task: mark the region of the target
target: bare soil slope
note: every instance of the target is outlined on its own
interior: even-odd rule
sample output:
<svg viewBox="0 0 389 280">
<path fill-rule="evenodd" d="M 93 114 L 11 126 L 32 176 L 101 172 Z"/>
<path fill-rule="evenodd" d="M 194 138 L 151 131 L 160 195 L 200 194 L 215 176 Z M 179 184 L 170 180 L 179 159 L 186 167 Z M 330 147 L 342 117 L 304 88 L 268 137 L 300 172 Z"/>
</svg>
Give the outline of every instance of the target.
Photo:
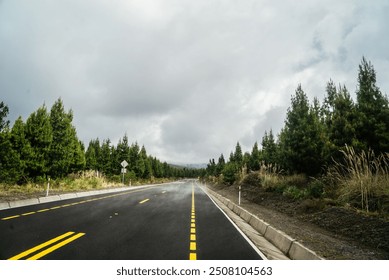
<svg viewBox="0 0 389 280">
<path fill-rule="evenodd" d="M 317 207 L 317 201 L 305 200 L 294 200 L 279 194 L 256 189 L 254 190 L 247 186 L 242 187 L 242 197 L 241 206 L 278 229 L 283 231 L 317 253 L 321 256 L 327 259 L 351 259 L 368 260 L 389 259 L 389 222 L 379 217 L 366 215 L 350 208 L 345 208 L 328 205 L 323 205 L 323 207 Z M 238 186 L 208 185 L 208 187 L 235 202 L 238 202 Z"/>
</svg>

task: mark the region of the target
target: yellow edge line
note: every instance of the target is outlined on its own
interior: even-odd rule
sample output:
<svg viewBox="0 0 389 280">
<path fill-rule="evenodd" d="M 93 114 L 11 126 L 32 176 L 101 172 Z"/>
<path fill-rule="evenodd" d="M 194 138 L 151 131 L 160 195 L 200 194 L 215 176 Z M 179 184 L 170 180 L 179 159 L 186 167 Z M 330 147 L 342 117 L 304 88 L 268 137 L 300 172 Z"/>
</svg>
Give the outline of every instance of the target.
<svg viewBox="0 0 389 280">
<path fill-rule="evenodd" d="M 44 256 L 52 252 L 77 239 L 86 234 L 84 233 L 79 233 L 75 235 L 53 246 L 27 259 L 28 260 L 35 260 L 39 259 Z"/>
<path fill-rule="evenodd" d="M 74 232 L 68 232 L 66 233 L 61 235 L 46 242 L 34 247 L 19 254 L 13 257 L 9 258 L 9 260 L 17 260 L 37 251 L 49 245 L 70 235 L 74 234 Z"/>
<path fill-rule="evenodd" d="M 151 199 L 147 199 L 140 201 L 139 204 L 142 204 L 150 200 Z"/>
</svg>

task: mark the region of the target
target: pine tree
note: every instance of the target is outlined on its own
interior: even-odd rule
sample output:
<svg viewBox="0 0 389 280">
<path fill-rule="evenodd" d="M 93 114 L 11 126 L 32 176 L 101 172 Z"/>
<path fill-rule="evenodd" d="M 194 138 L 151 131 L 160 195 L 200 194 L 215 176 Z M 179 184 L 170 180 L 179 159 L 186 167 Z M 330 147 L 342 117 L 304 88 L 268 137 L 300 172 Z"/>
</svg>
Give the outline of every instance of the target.
<svg viewBox="0 0 389 280">
<path fill-rule="evenodd" d="M 78 139 L 75 127 L 72 126 L 71 131 L 72 131 L 71 136 L 72 141 L 71 142 L 71 150 L 72 152 L 70 165 L 70 169 L 69 169 L 71 173 L 75 173 L 84 170 L 86 165 L 85 151 L 85 147 L 83 143 L 83 142 Z"/>
<path fill-rule="evenodd" d="M 0 133 L 1 133 L 6 129 L 9 127 L 9 120 L 7 120 L 7 117 L 9 112 L 9 108 L 8 107 L 4 102 L 0 102 Z"/>
<path fill-rule="evenodd" d="M 27 161 L 26 167 L 26 171 L 30 178 L 34 179 L 38 179 L 44 177 L 48 174 L 50 165 L 49 166 L 50 159 L 49 155 L 53 137 L 51 124 L 50 123 L 50 117 L 44 104 L 37 111 L 32 113 L 29 117 L 26 122 L 25 131 L 25 136 L 31 147 L 31 157 Z"/>
<path fill-rule="evenodd" d="M 135 171 L 133 172 L 137 173 L 137 167 L 136 165 L 139 158 L 140 147 L 139 146 L 137 142 L 136 142 L 131 145 L 129 153 L 129 166 L 130 170 Z"/>
<path fill-rule="evenodd" d="M 243 167 L 243 153 L 239 142 L 237 142 L 235 149 L 235 151 L 233 155 L 234 159 L 234 161 L 239 169 Z"/>
<path fill-rule="evenodd" d="M 273 134 L 272 129 L 271 129 L 268 134 L 266 130 L 265 133 L 262 139 L 262 144 L 261 142 L 262 148 L 262 157 L 263 161 L 267 164 L 273 164 L 277 162 L 277 145 Z"/>
<path fill-rule="evenodd" d="M 27 163 L 29 158 L 31 158 L 32 154 L 32 149 L 29 142 L 27 140 L 25 134 L 25 124 L 20 116 L 15 122 L 12 128 L 11 133 L 11 141 L 13 149 L 19 156 L 20 160 L 19 167 L 19 177 L 18 182 L 27 182 L 28 180 L 26 172 Z"/>
<path fill-rule="evenodd" d="M 361 146 L 356 137 L 356 110 L 355 105 L 346 87 L 341 85 L 337 89 L 332 81 L 327 83 L 326 93 L 327 92 L 322 108 L 328 139 L 328 143 L 326 145 L 328 149 L 328 155 L 327 162 L 331 163 L 333 159 L 338 161 L 343 157 L 340 151 L 345 145 L 357 147 Z"/>
<path fill-rule="evenodd" d="M 253 146 L 250 159 L 249 168 L 252 172 L 253 171 L 259 170 L 260 166 L 261 158 L 261 154 L 259 149 L 258 144 L 256 141 Z"/>
<path fill-rule="evenodd" d="M 73 117 L 71 110 L 66 114 L 63 103 L 61 99 L 58 99 L 53 105 L 50 112 L 50 121 L 52 129 L 53 140 L 50 149 L 50 175 L 54 178 L 58 177 L 62 177 L 66 175 L 70 172 L 70 168 L 74 161 L 73 157 L 74 153 L 73 149 L 78 148 L 76 144 L 76 136 L 71 124 Z"/>
<path fill-rule="evenodd" d="M 357 136 L 359 141 L 363 144 L 363 148 L 365 149 L 372 148 L 377 154 L 383 152 L 389 152 L 389 104 L 387 96 L 384 96 L 376 84 L 376 73 L 373 66 L 369 60 L 369 62 L 363 57 L 361 64 L 359 65 L 358 82 L 356 96 L 357 94 L 357 111 L 358 115 L 357 130 Z"/>
<path fill-rule="evenodd" d="M 110 139 L 107 139 L 103 141 L 101 146 L 99 158 L 99 165 L 101 169 L 101 173 L 102 172 L 107 175 L 113 175 L 112 169 L 111 166 L 112 166 L 111 161 L 112 156 L 111 143 Z"/>
<path fill-rule="evenodd" d="M 100 171 L 101 169 L 99 165 L 100 151 L 100 143 L 98 138 L 95 140 L 91 140 L 85 153 L 86 167 L 87 169 L 91 170 Z"/>
<path fill-rule="evenodd" d="M 2 102 L 0 104 L 0 182 L 9 183 L 17 183 L 21 175 L 21 166 L 19 154 L 14 150 L 12 145 L 11 138 L 11 134 L 9 130 L 9 121 L 7 118 L 9 111 L 8 107 Z"/>
<path fill-rule="evenodd" d="M 223 154 L 221 154 L 218 160 L 218 162 L 216 166 L 216 176 L 220 176 L 221 175 L 225 165 L 225 160 Z"/>
<path fill-rule="evenodd" d="M 324 163 L 323 157 L 324 141 L 324 127 L 321 123 L 316 106 L 310 106 L 308 99 L 300 84 L 297 88 L 294 96 L 292 96 L 291 105 L 287 113 L 287 118 L 285 121 L 285 126 L 281 132 L 279 141 L 280 143 L 280 153 L 281 157 L 280 162 L 283 166 L 283 167 L 291 172 L 304 173 L 308 175 L 315 175 L 319 173 Z"/>
</svg>

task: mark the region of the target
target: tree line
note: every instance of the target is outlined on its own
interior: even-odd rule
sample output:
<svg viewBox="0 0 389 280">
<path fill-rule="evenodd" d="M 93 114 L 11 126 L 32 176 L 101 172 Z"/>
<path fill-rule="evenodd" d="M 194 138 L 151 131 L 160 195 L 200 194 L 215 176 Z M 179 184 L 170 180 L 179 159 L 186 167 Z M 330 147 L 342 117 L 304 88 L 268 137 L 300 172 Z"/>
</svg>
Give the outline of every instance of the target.
<svg viewBox="0 0 389 280">
<path fill-rule="evenodd" d="M 253 145 L 252 151 L 243 154 L 239 141 L 227 162 L 222 153 L 217 162 L 213 159 L 210 160 L 206 170 L 208 176 L 219 176 L 223 174 L 225 183 L 233 183 L 244 168 L 248 171 L 258 170 L 263 162 L 267 166 L 274 166 L 288 174 L 294 174 L 301 173 L 310 176 L 318 176 L 325 173 L 328 168 L 335 162 L 339 162 L 343 160 L 342 150 L 346 147 L 351 147 L 357 152 L 372 150 L 377 155 L 389 152 L 389 106 L 388 97 L 382 93 L 377 85 L 376 73 L 372 64 L 363 57 L 359 67 L 356 94 L 356 100 L 354 101 L 345 85 L 337 86 L 331 79 L 326 86 L 325 99 L 321 102 L 315 97 L 311 103 L 300 83 L 291 98 L 291 104 L 287 111 L 284 126 L 276 138 L 270 128 L 269 132 L 265 131 L 260 148 L 257 142 Z"/>
<path fill-rule="evenodd" d="M 25 123 L 20 116 L 11 127 L 8 118 L 9 108 L 4 102 L 0 102 L 0 182 L 8 184 L 45 181 L 48 177 L 55 178 L 62 178 L 69 174 L 91 169 L 109 176 L 119 175 L 121 171 L 120 163 L 125 159 L 129 164 L 128 176 L 134 179 L 139 178 L 146 179 L 154 177 L 160 178 L 173 177 L 182 177 L 197 176 L 196 171 L 184 168 L 175 168 L 166 163 L 148 155 L 144 146 L 140 148 L 137 142 L 129 146 L 127 134 L 122 138 L 116 146 L 108 139 L 101 142 L 97 139 L 90 142 L 86 150 L 84 145 L 78 138 L 76 129 L 72 123 L 73 119 L 73 110 L 66 111 L 62 100 L 58 98 L 49 111 L 45 104 L 29 115 Z"/>
</svg>

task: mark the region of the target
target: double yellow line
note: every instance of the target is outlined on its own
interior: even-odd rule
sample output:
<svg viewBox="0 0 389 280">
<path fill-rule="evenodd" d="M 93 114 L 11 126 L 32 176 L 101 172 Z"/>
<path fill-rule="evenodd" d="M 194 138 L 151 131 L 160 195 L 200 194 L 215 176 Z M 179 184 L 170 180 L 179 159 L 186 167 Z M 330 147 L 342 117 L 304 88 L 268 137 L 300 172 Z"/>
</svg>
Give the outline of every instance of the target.
<svg viewBox="0 0 389 280">
<path fill-rule="evenodd" d="M 23 258 L 28 257 L 27 260 L 35 260 L 39 259 L 48 254 L 56 250 L 77 239 L 85 235 L 85 233 L 79 233 L 75 234 L 75 232 L 68 232 L 66 233 L 61 235 L 48 241 L 41 244 L 8 259 L 11 260 L 18 260 Z M 39 250 L 40 252 L 31 256 L 30 255 L 34 253 L 38 252 Z"/>
</svg>

